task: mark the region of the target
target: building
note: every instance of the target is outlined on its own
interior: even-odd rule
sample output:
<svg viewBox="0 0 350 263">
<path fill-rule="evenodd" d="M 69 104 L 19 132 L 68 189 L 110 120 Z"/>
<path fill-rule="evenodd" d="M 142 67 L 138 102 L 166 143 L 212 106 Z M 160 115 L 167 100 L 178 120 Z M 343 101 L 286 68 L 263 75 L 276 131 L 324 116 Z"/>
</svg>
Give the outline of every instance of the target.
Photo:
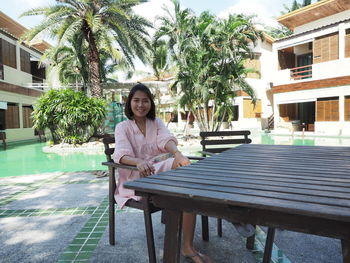
<svg viewBox="0 0 350 263">
<path fill-rule="evenodd" d="M 350 135 L 350 0 L 323 0 L 279 17 L 277 21 L 293 30 L 293 35 L 274 41 L 273 50 L 274 59 L 272 84 L 275 130 L 290 129 L 299 130 L 304 127 L 309 133 L 331 135 Z"/>
<path fill-rule="evenodd" d="M 264 40 L 258 40 L 255 47 L 251 47 L 255 57 L 251 59 L 247 60 L 245 66 L 256 70 L 260 74 L 254 73 L 249 73 L 246 78 L 247 83 L 253 88 L 256 94 L 257 100 L 256 105 L 252 104 L 252 99 L 245 93 L 238 90 L 237 95 L 234 100 L 235 110 L 236 114 L 232 123 L 233 129 L 264 129 L 268 128 L 268 119 L 273 113 L 271 92 L 269 92 L 272 78 L 271 63 L 273 59 L 272 45 L 275 40 L 270 36 L 264 33 Z"/>
<path fill-rule="evenodd" d="M 39 61 L 44 51 L 51 46 L 42 40 L 32 44 L 30 46 L 18 41 L 20 37 L 27 29 L 0 11 L 0 130 L 5 130 L 7 141 L 15 141 L 33 139 L 35 135 L 30 116 L 33 109 L 33 105 L 37 98 L 43 93 L 42 84 L 46 82 L 46 71 L 45 66 L 39 66 Z"/>
</svg>

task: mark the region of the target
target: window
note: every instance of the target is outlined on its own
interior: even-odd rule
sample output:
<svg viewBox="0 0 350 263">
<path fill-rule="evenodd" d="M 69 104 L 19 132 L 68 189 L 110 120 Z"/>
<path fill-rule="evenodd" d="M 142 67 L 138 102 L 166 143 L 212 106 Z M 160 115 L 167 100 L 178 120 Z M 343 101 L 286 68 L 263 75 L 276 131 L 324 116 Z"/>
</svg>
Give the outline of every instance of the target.
<svg viewBox="0 0 350 263">
<path fill-rule="evenodd" d="M 316 38 L 314 41 L 313 48 L 313 63 L 319 63 L 338 59 L 339 57 L 339 37 L 338 33 L 334 33 L 332 34 L 331 34 Z"/>
<path fill-rule="evenodd" d="M 5 121 L 5 112 L 7 112 L 3 109 L 0 109 L 0 131 L 3 130 L 7 129 L 6 128 Z"/>
<path fill-rule="evenodd" d="M 32 106 L 28 105 L 27 107 L 27 105 L 22 107 L 23 117 L 23 128 L 32 128 L 33 126 L 33 122 L 31 116 L 31 112 L 32 114 L 33 110 Z"/>
<path fill-rule="evenodd" d="M 3 80 L 4 80 L 4 74 L 3 65 L 3 61 L 2 56 L 3 58 L 2 53 L 2 39 L 0 39 L 0 79 Z"/>
<path fill-rule="evenodd" d="M 350 28 L 348 29 L 346 29 L 345 42 L 345 57 L 350 57 Z"/>
<path fill-rule="evenodd" d="M 244 67 L 248 69 L 253 69 L 258 72 L 256 73 L 249 73 L 247 74 L 247 78 L 261 79 L 260 73 L 261 69 L 260 58 L 260 54 L 254 54 L 253 58 L 249 59 L 246 59 L 244 63 Z"/>
<path fill-rule="evenodd" d="M 316 108 L 316 121 L 339 121 L 339 97 L 331 97 L 329 98 L 323 98 L 317 99 Z"/>
<path fill-rule="evenodd" d="M 16 63 L 16 47 L 15 45 L 8 42 L 3 39 L 1 39 L 2 44 L 1 45 L 1 49 L 2 63 L 10 67 L 16 68 L 17 64 Z"/>
<path fill-rule="evenodd" d="M 279 114 L 282 119 L 286 122 L 292 121 L 293 120 L 297 120 L 298 118 L 298 107 L 296 103 L 291 103 L 287 104 L 280 104 L 279 107 Z"/>
<path fill-rule="evenodd" d="M 19 107 L 17 104 L 13 103 L 8 103 L 6 112 L 5 113 L 5 118 L 6 122 L 5 123 L 6 129 L 9 129 L 20 128 L 19 115 Z"/>
<path fill-rule="evenodd" d="M 238 121 L 239 117 L 239 107 L 238 105 L 234 105 L 233 108 L 233 117 L 232 121 Z"/>
<path fill-rule="evenodd" d="M 261 118 L 261 100 L 257 100 L 256 103 L 256 105 L 253 104 L 251 99 L 244 99 L 243 102 L 243 106 L 244 118 Z"/>
<path fill-rule="evenodd" d="M 26 51 L 22 49 L 20 49 L 20 61 L 21 71 L 31 74 L 31 69 L 30 54 Z"/>
<path fill-rule="evenodd" d="M 345 102 L 344 109 L 344 120 L 346 121 L 350 121 L 350 96 L 345 96 L 345 99 L 344 104 Z"/>
</svg>

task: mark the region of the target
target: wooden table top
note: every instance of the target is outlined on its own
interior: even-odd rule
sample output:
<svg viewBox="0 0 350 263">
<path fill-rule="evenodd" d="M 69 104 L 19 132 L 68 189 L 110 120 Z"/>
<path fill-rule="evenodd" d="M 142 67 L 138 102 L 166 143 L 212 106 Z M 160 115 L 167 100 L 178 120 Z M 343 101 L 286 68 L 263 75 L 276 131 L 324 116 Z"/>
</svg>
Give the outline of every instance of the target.
<svg viewBox="0 0 350 263">
<path fill-rule="evenodd" d="M 350 147 L 303 146 L 265 145 L 244 144 L 188 166 L 155 175 L 126 183 L 124 187 L 136 190 L 137 194 L 145 194 L 149 193 L 207 201 L 230 205 L 263 209 L 301 215 L 305 215 L 341 221 L 350 222 Z"/>
</svg>

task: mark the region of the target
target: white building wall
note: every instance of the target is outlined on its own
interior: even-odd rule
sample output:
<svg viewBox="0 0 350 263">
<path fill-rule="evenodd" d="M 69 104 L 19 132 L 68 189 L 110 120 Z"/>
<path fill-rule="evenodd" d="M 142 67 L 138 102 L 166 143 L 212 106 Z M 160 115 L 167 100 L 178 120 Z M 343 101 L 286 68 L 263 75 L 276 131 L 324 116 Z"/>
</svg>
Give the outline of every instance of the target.
<svg viewBox="0 0 350 263">
<path fill-rule="evenodd" d="M 275 126 L 277 129 L 280 122 L 278 112 L 278 105 L 281 104 L 296 103 L 300 102 L 315 101 L 319 98 L 334 97 L 339 97 L 339 102 L 340 106 L 339 111 L 339 122 L 319 122 L 315 121 L 315 134 L 326 135 L 350 135 L 350 121 L 344 121 L 344 96 L 350 96 L 350 86 L 342 86 L 340 87 L 335 87 L 315 89 L 306 90 L 281 93 L 274 94 L 275 123 Z"/>
<path fill-rule="evenodd" d="M 23 128 L 23 118 L 22 105 L 33 105 L 37 99 L 36 97 L 25 96 L 25 95 L 3 91 L 0 90 L 0 101 L 7 103 L 14 103 L 18 104 L 19 108 L 19 120 L 20 128 L 12 129 L 6 129 L 6 141 L 9 142 L 15 141 L 35 139 L 34 132 L 34 128 Z M 18 41 L 8 37 L 6 35 L 0 34 L 0 38 L 1 38 L 12 44 L 16 46 L 16 68 L 8 67 L 10 66 L 3 65 L 4 71 L 4 80 L 0 80 L 0 82 L 6 83 L 22 87 L 26 87 L 27 84 L 32 83 L 32 75 L 25 72 L 21 71 L 20 58 L 20 48 L 28 52 L 37 59 L 41 58 L 41 54 L 29 48 L 19 44 Z"/>
<path fill-rule="evenodd" d="M 7 137 L 6 141 L 8 142 L 33 139 L 35 138 L 34 133 L 34 129 L 32 128 L 23 128 L 23 118 L 22 105 L 33 105 L 35 102 L 37 98 L 8 92 L 2 91 L 0 91 L 0 97 L 1 101 L 2 101 L 19 104 L 20 127 L 22 128 L 12 129 L 6 129 L 6 137 Z"/>
<path fill-rule="evenodd" d="M 32 83 L 32 75 L 14 68 L 4 65 L 4 80 L 0 80 L 0 81 L 11 84 L 20 86 L 24 87 L 23 86 L 28 83 Z"/>
</svg>

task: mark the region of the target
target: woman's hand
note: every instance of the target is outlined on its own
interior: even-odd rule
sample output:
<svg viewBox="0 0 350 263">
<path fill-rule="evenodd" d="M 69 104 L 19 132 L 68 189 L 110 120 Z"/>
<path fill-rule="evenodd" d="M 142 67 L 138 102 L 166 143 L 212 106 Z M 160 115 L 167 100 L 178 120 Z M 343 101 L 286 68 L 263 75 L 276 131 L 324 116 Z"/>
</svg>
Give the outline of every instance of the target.
<svg viewBox="0 0 350 263">
<path fill-rule="evenodd" d="M 155 170 L 154 166 L 150 163 L 144 160 L 140 160 L 142 161 L 138 162 L 136 166 L 140 173 L 140 176 L 143 177 L 145 177 L 154 174 Z"/>
<path fill-rule="evenodd" d="M 174 155 L 175 158 L 176 168 L 182 166 L 186 166 L 191 164 L 190 160 L 179 151 L 177 151 Z"/>
</svg>

